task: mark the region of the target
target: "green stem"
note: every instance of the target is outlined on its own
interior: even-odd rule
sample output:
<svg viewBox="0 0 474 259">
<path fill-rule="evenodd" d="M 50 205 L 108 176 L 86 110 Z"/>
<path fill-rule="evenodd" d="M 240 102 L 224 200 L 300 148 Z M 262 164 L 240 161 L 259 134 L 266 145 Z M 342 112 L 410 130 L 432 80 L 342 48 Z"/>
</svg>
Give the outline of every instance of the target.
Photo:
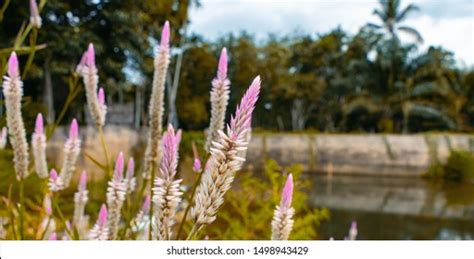
<svg viewBox="0 0 474 259">
<path fill-rule="evenodd" d="M 49 216 L 48 219 L 46 226 L 41 235 L 39 240 L 43 240 L 47 231 L 48 227 L 49 228 L 51 220 L 51 216 Z"/>
<path fill-rule="evenodd" d="M 99 134 L 102 147 L 104 152 L 106 163 L 105 162 L 107 173 L 110 177 L 110 172 L 109 159 L 108 152 L 105 140 L 104 132 L 103 131 L 103 127 L 99 127 Z"/>
<path fill-rule="evenodd" d="M 199 230 L 201 228 L 196 224 L 194 225 L 193 226 L 187 238 L 185 239 L 188 240 L 192 240 Z"/>
<path fill-rule="evenodd" d="M 66 221 L 60 208 L 58 205 L 55 195 L 53 193 L 52 200 L 53 206 L 58 215 L 60 219 L 62 224 L 63 224 L 64 228 L 69 236 L 72 238 L 76 237 L 71 232 L 67 226 Z"/>
<path fill-rule="evenodd" d="M 78 78 L 74 78 L 72 82 L 72 87 L 71 85 L 70 91 L 68 95 L 61 111 L 58 117 L 52 126 L 51 130 L 48 131 L 47 138 L 48 140 L 53 134 L 57 127 L 61 122 L 67 111 L 72 102 L 77 96 L 80 91 L 77 87 Z"/>
<path fill-rule="evenodd" d="M 6 0 L 2 6 L 2 8 L 0 8 L 0 22 L 4 21 L 3 20 L 4 15 L 5 11 L 7 8 L 10 2 L 10 0 Z"/>
<path fill-rule="evenodd" d="M 133 215 L 136 215 L 140 209 L 141 201 L 147 185 L 147 179 L 143 179 L 141 186 L 137 195 L 137 197 L 138 201 L 136 202 L 135 203 L 132 209 L 131 215 L 132 216 L 128 218 L 121 236 L 121 239 L 124 239 L 126 234 L 128 230 L 131 226 L 131 222 L 133 219 Z"/>
<path fill-rule="evenodd" d="M 16 232 L 16 228 L 15 217 L 11 201 L 12 191 L 12 185 L 10 184 L 8 191 L 8 196 L 7 205 L 10 216 L 11 223 L 10 225 L 12 229 L 13 237 L 14 241 L 18 239 L 18 236 Z"/>
<path fill-rule="evenodd" d="M 22 179 L 20 179 L 19 184 L 19 197 L 20 211 L 19 209 L 20 217 L 20 239 L 23 240 L 25 239 L 24 226 L 24 180 Z"/>
<path fill-rule="evenodd" d="M 149 240 L 152 240 L 152 226 L 153 216 L 154 202 L 151 202 L 150 206 L 149 215 L 150 222 L 149 231 Z M 151 198 L 153 195 L 153 187 L 155 176 L 155 161 L 152 161 L 152 166 L 150 182 L 150 192 Z"/>
<path fill-rule="evenodd" d="M 180 236 L 182 232 L 183 231 L 187 216 L 191 207 L 193 204 L 195 194 L 201 180 L 203 172 L 201 172 L 197 178 L 193 186 L 192 193 L 191 191 L 191 196 L 188 198 L 189 202 L 188 206 L 187 206 L 185 211 L 177 233 L 176 239 L 179 240 Z"/>
<path fill-rule="evenodd" d="M 23 79 L 27 77 L 26 76 L 33 62 L 35 56 L 36 50 L 37 38 L 38 34 L 38 30 L 35 28 L 34 28 L 30 37 L 30 51 L 27 62 L 23 71 L 22 77 Z"/>
</svg>

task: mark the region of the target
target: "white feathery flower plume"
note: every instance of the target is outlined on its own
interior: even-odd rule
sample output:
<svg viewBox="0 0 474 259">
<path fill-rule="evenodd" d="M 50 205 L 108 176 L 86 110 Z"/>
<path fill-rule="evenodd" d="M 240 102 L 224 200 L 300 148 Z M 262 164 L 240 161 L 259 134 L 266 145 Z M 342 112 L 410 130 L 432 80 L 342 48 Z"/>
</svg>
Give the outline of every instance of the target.
<svg viewBox="0 0 474 259">
<path fill-rule="evenodd" d="M 55 169 L 51 169 L 50 174 L 48 185 L 51 192 L 57 192 L 65 188 L 61 178 L 59 177 L 57 172 Z"/>
<path fill-rule="evenodd" d="M 218 140 L 219 136 L 218 132 L 224 130 L 225 122 L 225 118 L 230 92 L 229 85 L 230 87 L 230 82 L 227 76 L 227 53 L 226 48 L 223 48 L 219 59 L 217 76 L 212 82 L 212 89 L 210 93 L 211 109 L 211 115 L 209 128 L 207 132 L 205 147 L 205 151 L 209 152 L 212 146 L 212 142 Z"/>
<path fill-rule="evenodd" d="M 87 231 L 88 225 L 87 219 L 84 212 L 88 200 L 87 179 L 87 172 L 83 171 L 81 174 L 77 191 L 74 195 L 74 204 L 73 223 L 79 233 L 80 237 L 85 237 Z"/>
<path fill-rule="evenodd" d="M 180 190 L 180 184 L 183 179 L 175 180 L 174 178 L 177 172 L 178 158 L 178 143 L 179 139 L 171 125 L 169 125 L 166 133 L 164 134 L 162 142 L 163 146 L 163 157 L 161 163 L 160 171 L 161 175 L 155 178 L 153 192 L 154 213 L 152 222 L 153 232 L 153 238 L 160 240 L 170 240 L 172 233 L 172 227 L 175 222 L 176 212 L 183 193 Z"/>
<path fill-rule="evenodd" d="M 105 204 L 104 203 L 101 207 L 96 224 L 94 226 L 90 231 L 89 234 L 89 239 L 92 240 L 108 240 L 109 234 L 109 230 L 107 222 L 108 215 L 107 208 Z"/>
<path fill-rule="evenodd" d="M 48 168 L 46 158 L 46 136 L 44 133 L 43 119 L 42 114 L 38 114 L 36 120 L 34 133 L 32 134 L 32 138 L 31 142 L 34 160 L 34 163 L 36 172 L 41 179 L 47 178 L 49 176 L 48 172 Z"/>
<path fill-rule="evenodd" d="M 41 236 L 45 237 L 42 239 L 48 239 L 49 236 L 56 231 L 56 223 L 53 217 L 52 216 L 52 204 L 50 195 L 46 195 L 44 198 L 43 202 L 43 206 L 45 213 L 45 215 L 39 227 L 39 231 L 37 233 L 37 238 L 41 238 Z"/>
<path fill-rule="evenodd" d="M 42 21 L 36 1 L 37 0 L 30 0 L 30 22 L 32 26 L 38 29 L 40 29 L 42 25 Z"/>
<path fill-rule="evenodd" d="M 7 123 L 10 139 L 14 154 L 14 159 L 13 159 L 17 180 L 25 179 L 29 174 L 28 169 L 29 160 L 28 147 L 26 138 L 26 134 L 21 112 L 21 101 L 23 94 L 23 83 L 20 77 L 18 59 L 15 52 L 13 52 L 8 61 L 8 70 L 3 82 L 3 94 L 4 94 L 7 119 Z"/>
<path fill-rule="evenodd" d="M 64 145 L 63 151 L 64 153 L 64 158 L 61 170 L 60 177 L 62 183 L 64 188 L 67 188 L 69 185 L 73 175 L 76 169 L 76 165 L 78 157 L 79 157 L 81 141 L 79 135 L 79 127 L 76 119 L 73 119 L 70 127 L 69 136 Z"/>
<path fill-rule="evenodd" d="M 202 170 L 202 166 L 201 161 L 199 157 L 199 154 L 196 146 L 194 142 L 192 142 L 193 157 L 194 157 L 193 165 L 192 170 L 196 173 L 200 173 Z"/>
<path fill-rule="evenodd" d="M 84 83 L 88 107 L 92 117 L 95 123 L 98 128 L 103 127 L 105 123 L 106 111 L 105 98 L 105 94 L 102 88 L 100 88 L 98 93 L 98 84 L 99 80 L 98 71 L 95 62 L 95 52 L 94 45 L 90 43 L 87 51 L 83 55 L 79 64 L 75 70 L 82 75 Z"/>
<path fill-rule="evenodd" d="M 294 209 L 291 207 L 293 191 L 293 179 L 292 174 L 289 174 L 286 182 L 282 192 L 282 196 L 280 204 L 276 207 L 271 225 L 272 225 L 272 240 L 288 240 L 294 222 L 292 218 L 294 214 Z"/>
<path fill-rule="evenodd" d="M 162 125 L 164 109 L 164 94 L 166 77 L 170 60 L 170 49 L 169 45 L 170 33 L 169 21 L 166 21 L 162 31 L 160 44 L 156 52 L 154 62 L 154 71 L 152 93 L 149 105 L 149 130 L 146 150 L 145 151 L 145 156 L 143 168 L 143 175 L 145 179 L 150 179 L 152 168 L 157 165 L 160 158 L 160 140 L 162 132 Z"/>
<path fill-rule="evenodd" d="M 136 216 L 133 223 L 132 231 L 136 233 L 137 233 L 137 239 L 140 240 L 146 240 L 148 239 L 148 235 L 150 224 L 150 219 L 149 214 L 151 201 L 151 197 L 147 194 L 143 203 L 142 207 Z"/>
<path fill-rule="evenodd" d="M 135 163 L 133 158 L 130 158 L 127 164 L 127 167 L 126 176 L 124 180 L 124 183 L 126 187 L 126 190 L 127 194 L 130 194 L 135 190 L 136 186 L 136 178 L 134 177 Z"/>
<path fill-rule="evenodd" d="M 349 232 L 349 240 L 353 241 L 357 239 L 358 232 L 357 223 L 356 221 L 352 221 L 351 226 Z"/>
<path fill-rule="evenodd" d="M 193 229 L 188 238 L 190 238 L 206 224 L 212 223 L 216 218 L 217 211 L 224 201 L 224 195 L 229 190 L 234 179 L 235 172 L 239 170 L 245 158 L 239 156 L 239 153 L 247 148 L 248 143 L 244 142 L 246 133 L 251 127 L 251 116 L 260 92 L 260 77 L 258 76 L 254 80 L 242 98 L 240 105 L 237 108 L 236 112 L 227 128 L 227 134 L 219 130 L 219 138 L 213 142 L 210 151 L 211 155 L 207 163 L 194 199 L 194 205 L 191 211 L 191 216 L 194 221 Z"/>
<path fill-rule="evenodd" d="M 7 128 L 5 127 L 3 127 L 0 133 L 0 150 L 3 149 L 5 149 L 7 142 L 8 133 L 7 132 Z"/>
<path fill-rule="evenodd" d="M 123 205 L 125 198 L 126 192 L 126 188 L 125 184 L 123 180 L 124 162 L 124 156 L 122 152 L 120 152 L 116 160 L 114 171 L 112 178 L 108 183 L 107 194 L 107 205 L 109 210 L 108 215 L 109 239 L 112 240 L 116 238 L 118 232 L 118 228 L 121 216 L 121 209 Z"/>
</svg>

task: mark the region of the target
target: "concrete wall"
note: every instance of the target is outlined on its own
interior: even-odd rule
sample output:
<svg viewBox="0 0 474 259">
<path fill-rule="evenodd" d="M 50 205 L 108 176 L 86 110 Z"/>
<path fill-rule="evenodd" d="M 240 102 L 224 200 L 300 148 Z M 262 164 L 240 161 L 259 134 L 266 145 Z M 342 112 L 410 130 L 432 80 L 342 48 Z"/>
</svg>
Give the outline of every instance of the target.
<svg viewBox="0 0 474 259">
<path fill-rule="evenodd" d="M 273 159 L 284 165 L 290 165 L 296 163 L 302 164 L 305 170 L 313 172 L 317 171 L 324 172 L 331 171 L 335 174 L 395 175 L 396 176 L 417 176 L 424 173 L 433 159 L 445 160 L 449 154 L 449 149 L 473 149 L 474 135 L 372 135 L 285 134 L 272 134 L 266 135 L 254 134 L 247 155 L 247 166 L 259 170 L 266 159 Z M 109 148 L 109 157 L 114 157 L 122 150 L 126 156 L 135 150 L 143 148 L 143 142 L 146 135 L 146 131 L 137 132 L 126 127 L 107 126 L 105 130 L 105 138 Z M 95 129 L 91 128 L 81 129 L 84 152 L 100 161 L 104 160 L 100 139 Z M 66 136 L 66 129 L 58 129 L 49 145 L 49 158 L 54 158 L 56 163 L 62 162 L 62 146 Z M 82 155 L 80 163 L 88 169 L 96 167 Z"/>
<path fill-rule="evenodd" d="M 330 171 L 336 174 L 358 174 L 404 176 L 418 176 L 425 172 L 432 161 L 436 160 L 445 161 L 449 155 L 450 149 L 456 149 L 473 150 L 474 135 L 374 135 L 308 135 L 279 134 L 275 135 L 254 135 L 248 153 L 248 162 L 257 168 L 261 167 L 263 161 L 268 158 L 273 159 L 284 165 L 299 163 L 303 165 L 305 170 L 325 172 Z"/>
</svg>

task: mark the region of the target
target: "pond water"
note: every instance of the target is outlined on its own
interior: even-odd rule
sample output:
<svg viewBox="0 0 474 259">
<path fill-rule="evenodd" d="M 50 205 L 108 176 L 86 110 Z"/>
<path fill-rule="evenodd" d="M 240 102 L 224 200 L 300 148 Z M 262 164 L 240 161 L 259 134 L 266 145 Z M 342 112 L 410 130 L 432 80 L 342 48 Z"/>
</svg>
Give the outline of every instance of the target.
<svg viewBox="0 0 474 259">
<path fill-rule="evenodd" d="M 332 237 L 343 240 L 347 233 L 352 220 L 356 220 L 358 224 L 358 239 L 367 240 L 401 240 L 474 239 L 474 183 L 450 183 L 434 182 L 419 178 L 401 178 L 382 176 L 316 175 L 310 176 L 314 186 L 310 191 L 312 207 L 327 207 L 331 213 L 331 219 L 322 224 L 319 231 L 323 240 Z"/>
</svg>

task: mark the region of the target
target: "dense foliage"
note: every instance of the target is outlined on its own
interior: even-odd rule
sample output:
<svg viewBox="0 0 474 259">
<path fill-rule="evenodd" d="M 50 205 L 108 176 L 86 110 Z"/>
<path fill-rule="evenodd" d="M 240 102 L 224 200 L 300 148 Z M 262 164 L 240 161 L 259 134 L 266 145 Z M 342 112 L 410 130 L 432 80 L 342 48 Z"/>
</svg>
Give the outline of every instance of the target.
<svg viewBox="0 0 474 259">
<path fill-rule="evenodd" d="M 37 85 L 26 89 L 26 96 L 33 96 L 33 104 L 45 111 L 62 107 L 66 96 L 69 77 L 88 42 L 94 42 L 100 59 L 98 65 L 108 93 L 108 102 L 122 103 L 136 102 L 134 118 L 144 125 L 152 68 L 152 49 L 160 23 L 168 16 L 174 29 L 172 40 L 174 46 L 169 85 L 179 78 L 179 90 L 176 97 L 178 120 L 180 128 L 199 130 L 208 125 L 209 96 L 210 82 L 215 75 L 209 72 L 216 66 L 218 51 L 226 45 L 230 53 L 231 105 L 235 105 L 252 75 L 259 72 L 263 79 L 262 105 L 256 109 L 255 126 L 270 130 L 310 130 L 332 132 L 400 132 L 439 131 L 470 131 L 474 125 L 474 70 L 459 67 L 450 51 L 439 47 L 431 47 L 421 53 L 417 48 L 423 36 L 405 23 L 406 18 L 415 11 L 422 11 L 412 4 L 403 9 L 398 0 L 382 1 L 374 13 L 381 21 L 377 24 L 368 24 L 352 35 L 339 28 L 315 35 L 293 34 L 289 36 L 270 36 L 263 42 L 246 33 L 225 36 L 215 41 L 209 41 L 198 35 L 186 34 L 189 8 L 199 8 L 199 1 L 131 1 L 127 0 L 113 1 L 100 0 L 92 1 L 48 0 L 42 12 L 43 28 L 38 31 L 38 45 L 46 44 L 43 49 L 38 50 L 27 78 L 27 85 Z M 20 1 L 11 1 L 4 14 L 0 31 L 0 48 L 5 49 L 13 45 L 22 20 L 28 19 L 28 5 Z M 84 120 L 84 107 L 74 107 L 67 114 Z M 413 35 L 413 42 L 401 42 L 399 34 Z M 0 65 L 4 65 L 9 51 L 0 51 Z M 177 64 L 178 57 L 182 54 L 182 64 Z M 53 106 L 47 102 L 53 96 Z M 175 109 L 172 105 L 166 111 Z M 175 71 L 181 72 L 175 77 Z M 28 45 L 28 38 L 23 45 Z"/>
<path fill-rule="evenodd" d="M 296 240 L 311 240 L 318 239 L 317 230 L 322 221 L 329 219 L 329 211 L 326 209 L 314 209 L 307 206 L 310 197 L 303 191 L 311 187 L 310 181 L 301 177 L 302 170 L 300 165 L 295 165 L 287 168 L 283 168 L 278 165 L 276 161 L 270 160 L 265 163 L 265 169 L 263 175 L 256 175 L 250 172 L 243 172 L 239 174 L 236 185 L 233 192 L 229 192 L 226 198 L 228 202 L 220 213 L 220 217 L 215 224 L 220 227 L 209 228 L 206 233 L 210 239 L 220 239 L 251 240 L 257 239 L 264 240 L 270 237 L 271 233 L 267 226 L 271 219 L 275 205 L 279 203 L 280 195 L 280 191 L 287 172 L 292 172 L 295 180 L 295 186 L 299 191 L 295 192 L 293 198 L 295 209 L 298 212 L 295 221 L 294 227 L 290 238 Z"/>
</svg>

